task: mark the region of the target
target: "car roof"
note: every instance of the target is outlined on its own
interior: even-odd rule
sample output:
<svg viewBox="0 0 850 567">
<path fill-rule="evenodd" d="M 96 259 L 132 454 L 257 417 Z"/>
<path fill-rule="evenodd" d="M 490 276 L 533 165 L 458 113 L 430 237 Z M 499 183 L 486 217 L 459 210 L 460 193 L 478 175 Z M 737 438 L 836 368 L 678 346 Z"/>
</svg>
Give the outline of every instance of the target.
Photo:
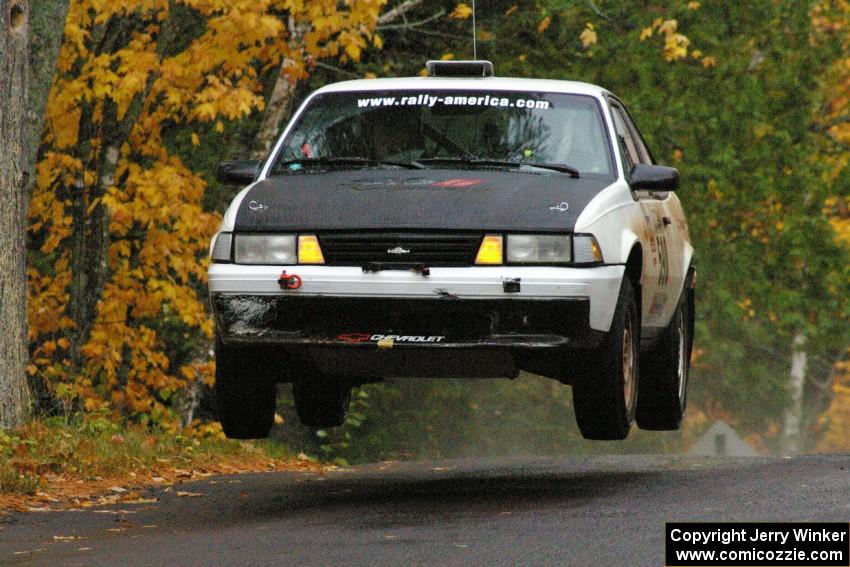
<svg viewBox="0 0 850 567">
<path fill-rule="evenodd" d="M 500 77 L 405 77 L 399 78 L 364 79 L 345 81 L 329 84 L 317 90 L 315 94 L 334 92 L 431 89 L 440 90 L 479 90 L 534 92 L 543 92 L 586 95 L 599 98 L 610 92 L 603 88 L 589 83 L 573 81 Z"/>
</svg>

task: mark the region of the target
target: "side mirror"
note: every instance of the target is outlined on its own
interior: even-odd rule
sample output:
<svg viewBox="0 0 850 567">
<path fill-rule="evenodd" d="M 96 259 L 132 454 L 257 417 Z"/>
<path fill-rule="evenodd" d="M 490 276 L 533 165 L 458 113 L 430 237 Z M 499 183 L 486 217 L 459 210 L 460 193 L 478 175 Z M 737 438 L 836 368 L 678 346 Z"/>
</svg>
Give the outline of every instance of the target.
<svg viewBox="0 0 850 567">
<path fill-rule="evenodd" d="M 679 187 L 679 171 L 675 168 L 658 165 L 638 164 L 633 167 L 631 174 L 631 186 L 633 190 L 666 191 L 676 191 Z"/>
<path fill-rule="evenodd" d="M 226 184 L 231 184 L 246 185 L 253 182 L 260 172 L 261 161 L 255 160 L 238 160 L 236 161 L 224 161 L 219 164 L 215 171 L 216 179 L 220 182 Z"/>
</svg>

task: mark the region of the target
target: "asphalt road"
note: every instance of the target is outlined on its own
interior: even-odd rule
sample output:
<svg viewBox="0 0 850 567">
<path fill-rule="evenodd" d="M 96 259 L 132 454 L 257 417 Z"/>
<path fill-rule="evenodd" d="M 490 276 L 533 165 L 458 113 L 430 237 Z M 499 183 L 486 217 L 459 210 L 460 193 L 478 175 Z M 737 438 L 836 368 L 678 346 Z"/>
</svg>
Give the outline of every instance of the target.
<svg viewBox="0 0 850 567">
<path fill-rule="evenodd" d="M 527 458 L 379 464 L 323 473 L 272 473 L 210 478 L 165 489 L 150 489 L 145 496 L 157 501 L 144 504 L 122 504 L 79 511 L 19 514 L 0 520 L 0 565 L 349 565 L 545 565 L 662 566 L 664 521 L 850 521 L 850 456 L 815 456 L 790 459 L 715 459 L 645 456 L 612 456 L 585 458 Z M 201 496 L 176 496 L 178 490 Z"/>
</svg>

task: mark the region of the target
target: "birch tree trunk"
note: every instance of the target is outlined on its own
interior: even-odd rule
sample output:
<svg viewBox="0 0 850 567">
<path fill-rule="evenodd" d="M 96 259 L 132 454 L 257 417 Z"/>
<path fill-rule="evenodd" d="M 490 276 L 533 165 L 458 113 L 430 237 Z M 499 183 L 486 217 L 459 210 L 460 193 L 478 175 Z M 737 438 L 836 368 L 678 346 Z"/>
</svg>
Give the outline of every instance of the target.
<svg viewBox="0 0 850 567">
<path fill-rule="evenodd" d="M 297 83 L 289 78 L 286 72 L 286 67 L 292 62 L 285 59 L 279 68 L 277 76 L 266 106 L 255 141 L 253 155 L 254 159 L 265 159 L 269 153 L 278 136 L 281 125 L 284 119 L 288 117 L 290 113 Z M 299 45 L 303 43 L 303 32 L 295 23 L 291 16 L 287 23 L 290 36 L 290 42 L 294 45 Z"/>
<path fill-rule="evenodd" d="M 805 338 L 802 333 L 797 333 L 792 340 L 792 346 L 790 380 L 790 392 L 791 402 L 785 414 L 783 433 L 783 452 L 788 455 L 799 454 L 801 447 L 801 428 L 803 409 L 803 394 L 806 375 L 807 355 L 805 348 Z"/>
<path fill-rule="evenodd" d="M 29 44 L 29 12 L 27 0 L 0 0 L 0 141 L 0 249 L 0 319 L 4 327 L 0 335 L 0 429 L 18 426 L 28 418 L 30 407 L 26 376 L 27 352 L 26 270 L 25 229 L 28 177 L 27 117 Z"/>
</svg>

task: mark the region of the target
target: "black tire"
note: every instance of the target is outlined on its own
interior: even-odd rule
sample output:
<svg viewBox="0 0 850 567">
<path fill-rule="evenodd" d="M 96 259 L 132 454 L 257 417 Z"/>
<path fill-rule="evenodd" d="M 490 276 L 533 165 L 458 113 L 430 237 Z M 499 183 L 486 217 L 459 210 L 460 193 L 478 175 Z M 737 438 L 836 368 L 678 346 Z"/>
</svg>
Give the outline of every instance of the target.
<svg viewBox="0 0 850 567">
<path fill-rule="evenodd" d="M 687 404 L 687 392 L 692 344 L 692 318 L 690 295 L 692 291 L 686 286 L 670 324 L 663 333 L 655 350 L 644 355 L 641 360 L 641 380 L 637 407 L 636 422 L 641 429 L 658 431 L 679 429 Z"/>
<path fill-rule="evenodd" d="M 639 379 L 640 320 L 633 287 L 629 279 L 624 277 L 610 330 L 600 347 L 591 352 L 583 354 L 579 360 L 579 374 L 573 386 L 573 397 L 576 420 L 584 438 L 595 440 L 621 440 L 627 437 L 634 419 Z"/>
<path fill-rule="evenodd" d="M 350 403 L 351 387 L 348 383 L 334 378 L 317 375 L 306 375 L 293 383 L 293 395 L 296 409 L 300 422 L 305 426 L 322 428 L 339 426 L 343 424 Z"/>
<path fill-rule="evenodd" d="M 267 437 L 273 425 L 276 399 L 276 387 L 274 377 L 269 375 L 269 369 L 262 367 L 265 360 L 262 352 L 255 348 L 247 347 L 225 346 L 217 336 L 215 345 L 216 367 L 215 391 L 220 421 L 225 435 L 232 439 L 255 439 Z"/>
</svg>

